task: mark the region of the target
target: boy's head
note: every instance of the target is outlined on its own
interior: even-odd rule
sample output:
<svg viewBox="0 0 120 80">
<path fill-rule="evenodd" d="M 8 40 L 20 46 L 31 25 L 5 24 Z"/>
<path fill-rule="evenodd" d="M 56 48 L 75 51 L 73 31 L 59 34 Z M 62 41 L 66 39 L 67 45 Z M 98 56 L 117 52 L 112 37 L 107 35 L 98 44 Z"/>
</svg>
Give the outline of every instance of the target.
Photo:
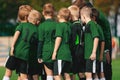
<svg viewBox="0 0 120 80">
<path fill-rule="evenodd" d="M 91 16 L 92 12 L 90 7 L 84 7 L 80 10 L 80 14 L 81 20 L 83 23 L 87 23 L 88 20 L 91 20 Z"/>
<path fill-rule="evenodd" d="M 29 14 L 28 18 L 28 22 L 32 23 L 33 24 L 38 25 L 41 19 L 41 15 L 39 11 L 35 10 L 31 10 L 31 12 Z"/>
<path fill-rule="evenodd" d="M 61 19 L 65 19 L 63 20 L 68 21 L 70 19 L 71 15 L 70 11 L 68 10 L 70 9 L 65 8 L 61 8 L 59 11 L 57 16 L 58 20 Z"/>
<path fill-rule="evenodd" d="M 27 18 L 30 12 L 33 8 L 31 6 L 27 5 L 22 5 L 19 7 L 18 14 L 18 20 L 19 22 L 26 21 L 27 23 Z"/>
<path fill-rule="evenodd" d="M 79 7 L 86 3 L 86 1 L 84 0 L 75 0 L 73 3 L 73 5 L 75 5 Z"/>
<path fill-rule="evenodd" d="M 93 8 L 90 10 L 92 10 L 91 19 L 97 22 L 99 19 L 99 11 L 98 13 L 97 9 Z"/>
<path fill-rule="evenodd" d="M 77 18 L 78 20 L 79 16 L 79 7 L 75 6 L 77 5 L 73 5 L 67 8 L 70 10 L 72 19 L 75 18 Z"/>
<path fill-rule="evenodd" d="M 49 16 L 53 17 L 54 13 L 54 8 L 52 4 L 50 3 L 48 3 L 44 5 L 43 8 L 43 15 L 45 16 Z"/>
</svg>

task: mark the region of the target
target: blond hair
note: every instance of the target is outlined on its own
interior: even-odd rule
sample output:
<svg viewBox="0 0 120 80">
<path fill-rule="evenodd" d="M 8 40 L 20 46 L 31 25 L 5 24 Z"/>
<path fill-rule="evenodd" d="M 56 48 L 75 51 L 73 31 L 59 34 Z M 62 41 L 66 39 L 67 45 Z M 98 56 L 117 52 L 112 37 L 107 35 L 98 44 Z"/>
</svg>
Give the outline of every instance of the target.
<svg viewBox="0 0 120 80">
<path fill-rule="evenodd" d="M 54 15 L 54 8 L 52 4 L 50 3 L 48 3 L 44 5 L 43 8 L 43 15 L 47 15 L 52 16 Z"/>
<path fill-rule="evenodd" d="M 39 11 L 32 9 L 34 10 L 30 10 L 32 11 L 30 12 L 28 17 L 28 21 L 31 22 L 35 24 L 36 22 L 41 20 L 41 15 Z"/>
<path fill-rule="evenodd" d="M 30 12 L 33 8 L 31 6 L 27 5 L 22 5 L 19 7 L 18 14 L 18 21 L 21 21 L 26 20 Z"/>
<path fill-rule="evenodd" d="M 92 13 L 92 12 L 91 8 L 87 7 L 83 7 L 80 11 L 81 15 L 83 15 L 90 18 Z"/>
<path fill-rule="evenodd" d="M 58 16 L 61 18 L 66 19 L 64 20 L 68 21 L 71 15 L 70 11 L 68 10 L 70 9 L 65 8 L 61 8 L 58 13 Z"/>
<path fill-rule="evenodd" d="M 77 5 L 73 5 L 67 8 L 70 10 L 72 16 L 74 16 L 78 18 L 79 18 L 79 7 L 75 6 Z"/>
</svg>

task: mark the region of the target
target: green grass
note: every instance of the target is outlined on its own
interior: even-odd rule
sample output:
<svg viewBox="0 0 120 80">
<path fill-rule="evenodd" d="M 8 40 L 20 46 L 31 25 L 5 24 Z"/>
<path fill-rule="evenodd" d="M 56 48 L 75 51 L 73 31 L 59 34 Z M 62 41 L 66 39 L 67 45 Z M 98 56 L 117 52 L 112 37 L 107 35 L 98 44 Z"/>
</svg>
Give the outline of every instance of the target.
<svg viewBox="0 0 120 80">
<path fill-rule="evenodd" d="M 120 78 L 120 59 L 115 59 L 117 60 L 113 60 L 112 63 L 112 67 L 113 73 L 112 80 L 119 80 Z M 3 77 L 5 72 L 5 68 L 4 67 L 0 67 L 0 80 L 2 80 L 2 76 Z M 11 78 L 11 80 L 17 80 L 17 78 L 18 74 L 17 76 L 15 72 L 13 72 L 13 74 Z M 77 78 L 75 79 L 77 80 Z"/>
</svg>

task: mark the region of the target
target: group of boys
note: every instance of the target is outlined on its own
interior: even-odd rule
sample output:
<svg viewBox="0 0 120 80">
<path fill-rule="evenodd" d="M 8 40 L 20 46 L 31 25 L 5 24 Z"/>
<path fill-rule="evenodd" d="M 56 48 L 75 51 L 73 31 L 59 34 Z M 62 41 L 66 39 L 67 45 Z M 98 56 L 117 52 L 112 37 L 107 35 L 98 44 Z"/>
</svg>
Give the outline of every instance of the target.
<svg viewBox="0 0 120 80">
<path fill-rule="evenodd" d="M 104 72 L 103 67 L 104 48 L 105 44 L 103 32 L 100 25 L 98 25 L 99 18 L 99 12 L 94 8 L 89 7 L 89 4 L 85 4 L 81 7 L 77 7 L 76 5 L 71 5 L 70 7 L 66 8 L 62 8 L 58 11 L 57 18 L 57 22 L 53 20 L 54 16 L 54 8 L 51 3 L 46 3 L 43 8 L 43 12 L 42 12 L 45 19 L 45 21 L 41 23 L 40 22 L 41 18 L 41 14 L 30 6 L 28 5 L 23 5 L 19 7 L 18 15 L 18 19 L 20 23 L 17 27 L 13 38 L 13 42 L 11 46 L 10 55 L 6 63 L 6 70 L 5 75 L 2 80 L 9 80 L 12 75 L 12 71 L 15 70 L 19 75 L 18 80 L 39 80 L 39 75 L 42 75 L 44 69 L 46 76 L 41 80 L 62 80 L 63 78 L 66 80 L 75 80 L 75 76 L 74 74 L 78 74 L 80 80 L 105 80 Z M 40 26 L 37 28 L 38 24 Z"/>
</svg>

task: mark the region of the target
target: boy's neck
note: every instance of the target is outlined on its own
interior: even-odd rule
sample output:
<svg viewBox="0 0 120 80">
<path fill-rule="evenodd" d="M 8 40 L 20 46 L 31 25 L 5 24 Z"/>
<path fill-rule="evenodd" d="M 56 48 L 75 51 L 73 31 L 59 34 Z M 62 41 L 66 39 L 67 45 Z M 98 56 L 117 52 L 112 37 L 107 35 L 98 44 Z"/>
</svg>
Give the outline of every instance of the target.
<svg viewBox="0 0 120 80">
<path fill-rule="evenodd" d="M 72 17 L 72 20 L 75 21 L 80 20 L 76 17 Z"/>
<path fill-rule="evenodd" d="M 60 20 L 59 18 L 59 22 L 68 22 L 66 20 L 61 18 Z"/>
<path fill-rule="evenodd" d="M 92 20 L 90 18 L 86 18 L 85 21 L 86 24 L 90 21 Z"/>
<path fill-rule="evenodd" d="M 45 19 L 52 19 L 52 16 L 44 16 Z"/>
<path fill-rule="evenodd" d="M 25 23 L 23 22 L 27 22 L 27 20 L 23 20 L 19 22 Z"/>
</svg>

